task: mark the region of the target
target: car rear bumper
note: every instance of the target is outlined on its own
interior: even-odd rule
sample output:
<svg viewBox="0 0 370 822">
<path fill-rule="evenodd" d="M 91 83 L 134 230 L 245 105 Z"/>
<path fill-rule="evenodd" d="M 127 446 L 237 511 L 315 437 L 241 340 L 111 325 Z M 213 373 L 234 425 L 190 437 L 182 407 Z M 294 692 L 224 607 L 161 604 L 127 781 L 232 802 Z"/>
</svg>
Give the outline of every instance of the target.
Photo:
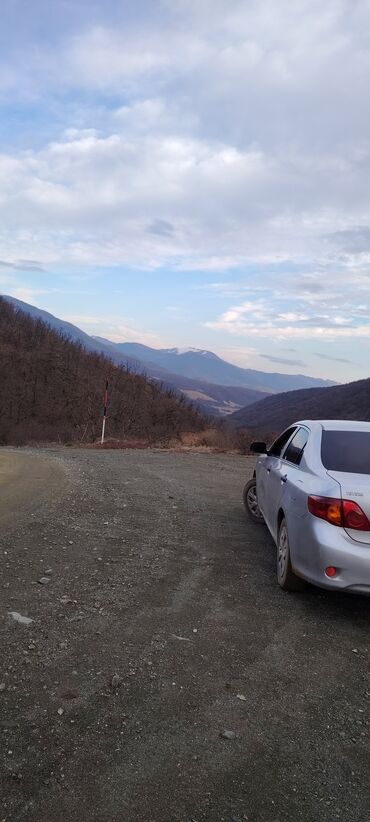
<svg viewBox="0 0 370 822">
<path fill-rule="evenodd" d="M 366 594 L 370 595 L 370 544 L 356 542 L 342 529 L 308 514 L 304 519 L 304 554 L 300 551 L 296 558 L 292 557 L 296 572 L 313 584 L 326 589 L 344 590 L 349 592 Z M 336 569 L 335 577 L 328 577 L 325 573 L 325 569 L 330 566 Z"/>
</svg>

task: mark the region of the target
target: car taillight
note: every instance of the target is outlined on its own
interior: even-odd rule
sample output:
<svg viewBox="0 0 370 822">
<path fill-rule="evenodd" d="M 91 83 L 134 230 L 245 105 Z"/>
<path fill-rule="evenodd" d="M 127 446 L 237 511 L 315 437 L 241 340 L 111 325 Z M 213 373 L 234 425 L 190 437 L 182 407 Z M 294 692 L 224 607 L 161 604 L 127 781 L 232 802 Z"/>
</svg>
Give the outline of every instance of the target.
<svg viewBox="0 0 370 822">
<path fill-rule="evenodd" d="M 353 501 L 331 498 L 315 496 L 308 496 L 308 509 L 313 515 L 322 519 L 334 525 L 353 530 L 370 531 L 370 523 L 366 515 L 357 503 Z"/>
<path fill-rule="evenodd" d="M 343 500 L 344 527 L 357 530 L 366 531 L 370 531 L 370 523 L 366 515 L 361 508 L 355 501 Z"/>
<path fill-rule="evenodd" d="M 343 526 L 342 504 L 342 500 L 338 499 L 315 496 L 308 496 L 308 510 L 315 516 L 325 520 L 335 525 L 339 526 Z"/>
</svg>

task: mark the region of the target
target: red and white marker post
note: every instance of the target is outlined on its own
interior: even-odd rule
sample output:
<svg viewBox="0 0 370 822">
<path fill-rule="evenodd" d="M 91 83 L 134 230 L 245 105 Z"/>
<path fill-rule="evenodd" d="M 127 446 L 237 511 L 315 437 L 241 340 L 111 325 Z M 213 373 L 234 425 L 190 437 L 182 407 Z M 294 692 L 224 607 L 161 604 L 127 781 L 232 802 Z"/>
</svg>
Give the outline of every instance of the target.
<svg viewBox="0 0 370 822">
<path fill-rule="evenodd" d="M 108 378 L 106 381 L 106 386 L 104 396 L 103 418 L 102 426 L 101 445 L 105 444 L 104 443 L 105 434 L 106 420 L 107 415 L 108 397 Z"/>
</svg>

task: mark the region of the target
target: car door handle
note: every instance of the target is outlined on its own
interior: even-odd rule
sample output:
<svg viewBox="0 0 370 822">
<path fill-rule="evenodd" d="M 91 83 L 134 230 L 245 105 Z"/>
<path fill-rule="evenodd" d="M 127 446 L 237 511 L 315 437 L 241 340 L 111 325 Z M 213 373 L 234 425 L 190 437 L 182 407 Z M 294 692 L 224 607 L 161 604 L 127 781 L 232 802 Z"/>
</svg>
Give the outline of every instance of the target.
<svg viewBox="0 0 370 822">
<path fill-rule="evenodd" d="M 281 476 L 281 481 L 282 483 L 286 483 L 287 481 L 287 474 Z"/>
</svg>

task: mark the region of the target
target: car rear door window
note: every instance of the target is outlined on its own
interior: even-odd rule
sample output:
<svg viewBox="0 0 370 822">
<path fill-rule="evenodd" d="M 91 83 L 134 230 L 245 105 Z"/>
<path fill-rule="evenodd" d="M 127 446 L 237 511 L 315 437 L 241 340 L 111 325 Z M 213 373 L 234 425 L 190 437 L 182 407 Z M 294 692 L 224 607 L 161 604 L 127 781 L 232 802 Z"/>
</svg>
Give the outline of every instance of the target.
<svg viewBox="0 0 370 822">
<path fill-rule="evenodd" d="M 327 470 L 350 473 L 361 474 L 370 474 L 370 431 L 354 431 L 324 430 L 322 435 L 321 454 L 321 459 L 324 466 Z"/>
<path fill-rule="evenodd" d="M 280 457 L 283 451 L 293 434 L 297 430 L 295 425 L 294 426 L 282 433 L 274 442 L 268 450 L 268 455 L 271 456 Z"/>
<path fill-rule="evenodd" d="M 299 465 L 303 454 L 304 449 L 308 440 L 309 434 L 308 429 L 301 427 L 297 431 L 289 443 L 283 455 L 283 459 L 296 465 Z"/>
</svg>

